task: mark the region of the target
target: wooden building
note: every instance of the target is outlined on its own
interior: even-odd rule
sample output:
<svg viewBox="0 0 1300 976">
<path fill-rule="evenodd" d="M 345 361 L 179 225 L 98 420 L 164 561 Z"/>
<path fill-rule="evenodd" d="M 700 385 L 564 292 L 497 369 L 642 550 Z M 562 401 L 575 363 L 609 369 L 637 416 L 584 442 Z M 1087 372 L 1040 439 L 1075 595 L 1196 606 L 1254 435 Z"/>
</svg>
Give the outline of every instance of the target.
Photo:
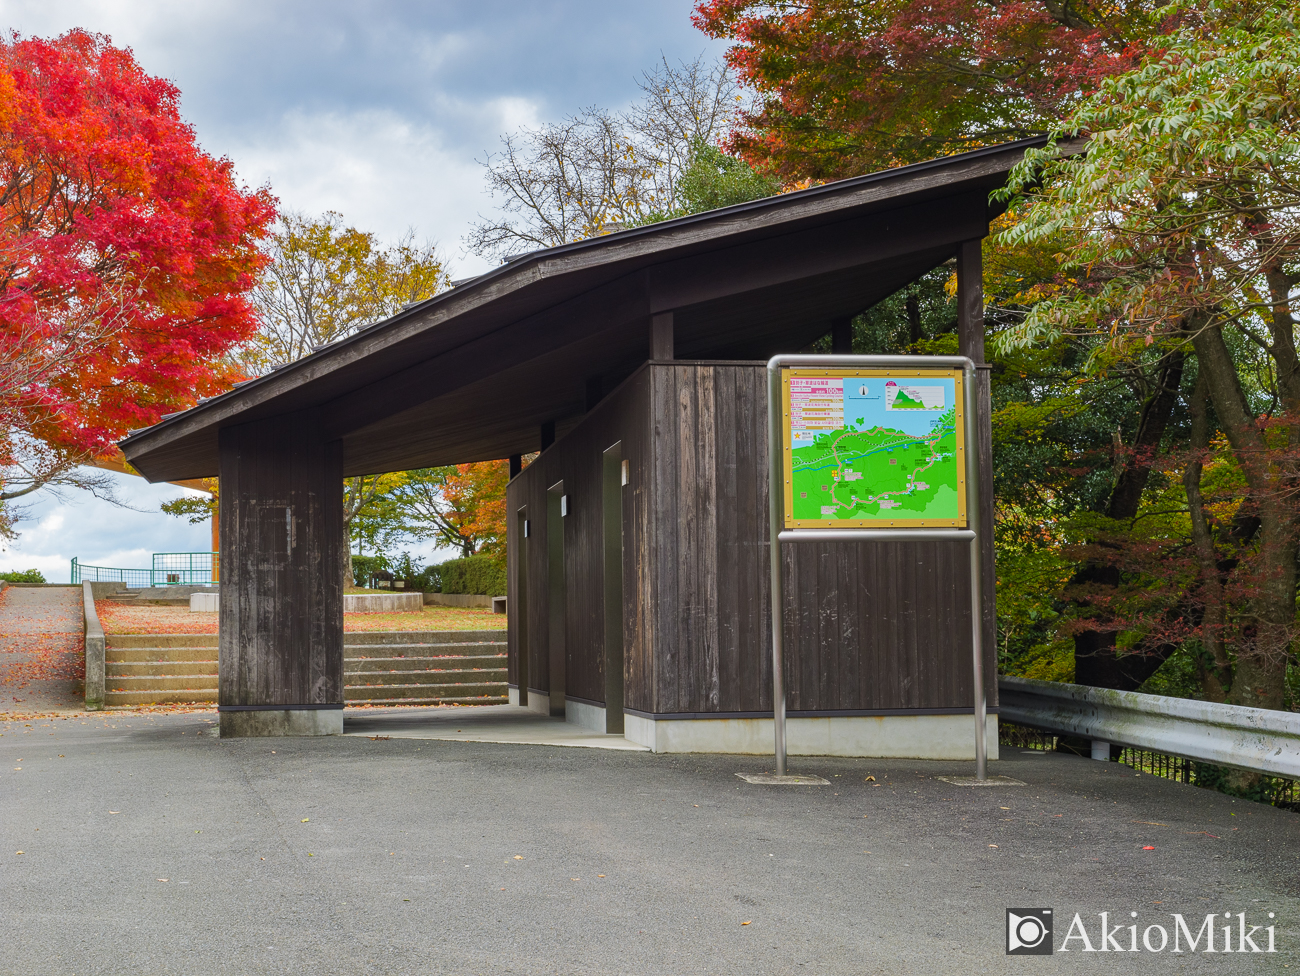
<svg viewBox="0 0 1300 976">
<path fill-rule="evenodd" d="M 1032 140 L 940 159 L 529 254 L 122 441 L 128 461 L 153 482 L 220 475 L 221 579 L 219 697 L 222 735 L 319 734 L 342 730 L 341 478 L 350 475 L 509 457 L 509 636 L 512 701 L 664 750 L 772 752 L 764 362 L 831 333 L 836 351 L 847 350 L 849 319 L 935 267 L 952 262 L 957 273 L 960 352 L 983 363 L 980 244 L 997 209 L 988 200 Z M 800 544 L 783 552 L 788 592 L 786 668 L 792 753 L 967 757 L 973 753 L 968 562 L 964 542 Z M 981 371 L 979 406 L 988 696 L 995 705 L 988 372 Z M 518 457 L 541 450 L 521 472 Z"/>
</svg>

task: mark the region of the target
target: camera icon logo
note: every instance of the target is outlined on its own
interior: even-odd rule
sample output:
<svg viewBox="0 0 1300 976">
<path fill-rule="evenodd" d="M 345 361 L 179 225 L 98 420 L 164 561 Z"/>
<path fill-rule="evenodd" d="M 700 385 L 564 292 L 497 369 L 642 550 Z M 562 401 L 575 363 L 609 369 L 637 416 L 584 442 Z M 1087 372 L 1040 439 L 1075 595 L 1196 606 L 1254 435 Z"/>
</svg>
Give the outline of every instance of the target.
<svg viewBox="0 0 1300 976">
<path fill-rule="evenodd" d="M 1051 908 L 1007 908 L 1006 912 L 1007 918 L 1006 929 L 1007 947 L 1005 952 L 1009 955 L 1049 955 L 1053 954 L 1052 924 L 1053 914 Z"/>
</svg>

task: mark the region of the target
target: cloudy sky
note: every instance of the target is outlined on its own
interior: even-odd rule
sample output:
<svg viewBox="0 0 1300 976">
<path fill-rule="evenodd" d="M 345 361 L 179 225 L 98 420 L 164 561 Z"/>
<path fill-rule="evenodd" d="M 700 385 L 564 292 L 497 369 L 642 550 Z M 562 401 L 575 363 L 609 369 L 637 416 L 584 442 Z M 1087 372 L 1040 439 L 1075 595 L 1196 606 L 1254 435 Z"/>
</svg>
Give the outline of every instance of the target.
<svg viewBox="0 0 1300 976">
<path fill-rule="evenodd" d="M 486 270 L 487 264 L 463 251 L 461 239 L 478 214 L 492 211 L 478 162 L 497 147 L 500 134 L 593 105 L 620 110 L 637 95 L 636 77 L 666 55 L 672 61 L 722 53 L 722 47 L 690 24 L 691 0 L 457 0 L 184 0 L 0 0 L 0 26 L 27 36 L 53 36 L 75 26 L 109 35 L 117 45 L 131 47 L 145 71 L 171 79 L 183 92 L 183 110 L 207 152 L 233 159 L 240 178 L 250 186 L 269 184 L 285 208 L 315 213 L 338 210 L 349 223 L 392 240 L 408 229 L 440 243 L 458 278 Z M 145 567 L 151 552 L 201 550 L 209 545 L 208 530 L 157 513 L 158 504 L 181 490 L 121 477 L 119 491 L 140 513 L 82 497 L 42 498 L 31 505 L 19 539 L 0 553 L 0 569 L 40 568 L 51 581 L 66 580 L 71 556 L 96 565 Z"/>
</svg>

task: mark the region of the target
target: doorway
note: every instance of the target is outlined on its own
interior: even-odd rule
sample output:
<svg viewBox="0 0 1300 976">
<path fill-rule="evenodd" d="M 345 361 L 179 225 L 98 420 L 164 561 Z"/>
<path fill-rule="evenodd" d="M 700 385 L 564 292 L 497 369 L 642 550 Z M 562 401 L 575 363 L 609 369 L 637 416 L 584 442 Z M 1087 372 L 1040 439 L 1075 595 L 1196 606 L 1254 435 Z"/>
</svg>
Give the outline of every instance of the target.
<svg viewBox="0 0 1300 976">
<path fill-rule="evenodd" d="M 528 707 L 529 668 L 528 613 L 528 568 L 530 524 L 527 517 L 527 507 L 518 510 L 516 521 L 517 528 L 516 569 L 513 591 L 515 595 L 515 612 L 514 627 L 517 653 L 516 672 L 519 706 Z"/>
<path fill-rule="evenodd" d="M 547 585 L 549 712 L 552 717 L 565 717 L 566 607 L 564 525 L 569 501 L 564 491 L 564 482 L 560 481 L 547 490 L 547 550 L 548 556 Z"/>
<path fill-rule="evenodd" d="M 604 612 L 604 667 L 606 734 L 624 734 L 623 557 L 623 530 L 622 491 L 628 480 L 620 440 L 603 453 L 602 480 Z"/>
</svg>

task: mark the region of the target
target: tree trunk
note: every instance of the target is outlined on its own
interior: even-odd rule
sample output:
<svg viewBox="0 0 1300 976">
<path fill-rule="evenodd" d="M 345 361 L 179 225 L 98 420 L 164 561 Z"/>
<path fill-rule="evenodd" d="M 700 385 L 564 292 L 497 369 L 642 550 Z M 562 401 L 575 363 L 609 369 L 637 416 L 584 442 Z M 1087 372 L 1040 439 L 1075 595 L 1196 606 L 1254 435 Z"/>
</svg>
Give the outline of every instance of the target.
<svg viewBox="0 0 1300 976">
<path fill-rule="evenodd" d="M 1266 439 L 1250 412 L 1234 362 L 1218 327 L 1201 329 L 1193 341 L 1217 417 L 1256 501 L 1259 521 L 1258 585 L 1249 602 L 1256 625 L 1254 639 L 1242 641 L 1236 650 L 1236 666 L 1229 698 L 1233 704 L 1279 710 L 1284 703 L 1286 666 L 1291 647 L 1295 605 L 1297 541 L 1293 505 L 1279 483 L 1283 475 L 1276 464 L 1271 464 Z"/>
<path fill-rule="evenodd" d="M 342 573 L 344 592 L 356 586 L 352 565 L 352 555 L 350 549 L 350 537 L 349 528 L 350 520 L 345 520 L 343 530 L 344 544 L 342 548 Z"/>
<path fill-rule="evenodd" d="M 1116 520 L 1131 520 L 1137 515 L 1143 491 L 1148 480 L 1152 456 L 1162 440 L 1176 401 L 1185 359 L 1182 350 L 1175 350 L 1166 357 L 1157 375 L 1157 388 L 1143 406 L 1130 460 L 1120 472 L 1106 511 L 1107 517 Z M 1095 629 L 1075 634 L 1075 682 L 1083 685 L 1134 691 L 1162 664 L 1172 649 L 1119 656 L 1116 646 L 1117 630 Z M 1118 589 L 1121 581 L 1119 571 L 1112 566 L 1089 561 L 1075 575 L 1069 585 Z"/>
<path fill-rule="evenodd" d="M 1191 441 L 1192 457 L 1185 469 L 1183 480 L 1188 500 L 1192 539 L 1200 570 L 1202 654 L 1197 660 L 1198 675 L 1207 698 L 1217 702 L 1224 702 L 1232 682 L 1232 668 L 1224 642 L 1225 605 L 1221 570 L 1212 532 L 1204 508 L 1200 485 L 1203 467 L 1203 456 L 1210 443 L 1209 406 L 1209 390 L 1204 373 L 1199 376 L 1188 407 L 1192 422 Z"/>
</svg>

